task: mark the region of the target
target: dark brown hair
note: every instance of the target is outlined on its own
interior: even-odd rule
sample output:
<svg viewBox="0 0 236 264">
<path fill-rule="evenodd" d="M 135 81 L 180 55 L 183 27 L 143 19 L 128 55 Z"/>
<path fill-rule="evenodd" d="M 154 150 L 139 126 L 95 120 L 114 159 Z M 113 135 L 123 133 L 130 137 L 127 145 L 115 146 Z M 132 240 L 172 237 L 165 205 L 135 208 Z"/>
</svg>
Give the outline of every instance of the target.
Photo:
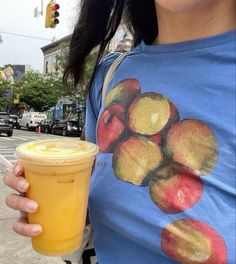
<svg viewBox="0 0 236 264">
<path fill-rule="evenodd" d="M 79 18 L 72 35 L 68 60 L 64 73 L 64 82 L 67 82 L 70 75 L 74 80 L 75 85 L 82 82 L 86 58 L 95 47 L 98 47 L 98 54 L 97 61 L 94 67 L 92 78 L 93 80 L 96 67 L 110 41 L 115 34 L 120 23 L 122 16 L 125 17 L 126 24 L 134 39 L 134 46 L 138 45 L 142 40 L 147 44 L 151 44 L 155 39 L 158 33 L 158 29 L 157 22 L 155 4 L 155 0 L 81 0 L 80 11 Z"/>
</svg>

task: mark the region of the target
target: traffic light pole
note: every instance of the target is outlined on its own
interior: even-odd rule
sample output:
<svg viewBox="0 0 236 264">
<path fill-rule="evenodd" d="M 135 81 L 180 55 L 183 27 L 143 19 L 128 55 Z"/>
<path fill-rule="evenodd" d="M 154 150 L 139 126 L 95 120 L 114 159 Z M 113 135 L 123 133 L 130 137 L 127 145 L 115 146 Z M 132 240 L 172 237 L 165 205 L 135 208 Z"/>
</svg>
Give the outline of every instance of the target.
<svg viewBox="0 0 236 264">
<path fill-rule="evenodd" d="M 40 16 L 43 16 L 43 0 L 41 0 L 41 10 L 39 11 L 37 6 L 34 10 L 34 17 L 37 18 Z"/>
<path fill-rule="evenodd" d="M 43 0 L 41 0 L 41 10 L 40 13 L 42 17 L 43 15 Z"/>
</svg>

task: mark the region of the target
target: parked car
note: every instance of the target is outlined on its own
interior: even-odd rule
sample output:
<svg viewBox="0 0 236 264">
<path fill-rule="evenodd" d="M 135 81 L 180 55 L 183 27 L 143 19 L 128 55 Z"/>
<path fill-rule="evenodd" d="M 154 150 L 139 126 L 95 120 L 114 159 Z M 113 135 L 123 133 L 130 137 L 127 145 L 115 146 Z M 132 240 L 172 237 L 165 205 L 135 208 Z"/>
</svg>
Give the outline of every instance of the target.
<svg viewBox="0 0 236 264">
<path fill-rule="evenodd" d="M 10 115 L 10 123 L 11 123 L 13 128 L 18 128 L 19 124 L 18 122 L 19 116 L 18 115 L 14 115 L 10 114 L 9 117 Z"/>
<path fill-rule="evenodd" d="M 51 134 L 56 134 L 66 136 L 72 135 L 76 136 L 80 136 L 81 134 L 81 130 L 79 126 L 77 121 L 60 120 L 55 123 L 55 124 L 52 128 L 51 132 L 53 133 Z"/>
<path fill-rule="evenodd" d="M 51 120 L 47 119 L 42 119 L 44 120 L 40 121 L 37 127 L 37 130 L 40 126 L 41 132 L 50 133 L 51 133 L 51 130 L 54 125 L 55 125 L 56 121 Z"/>
<path fill-rule="evenodd" d="M 26 128 L 28 129 L 26 130 L 32 130 L 37 128 L 39 122 L 47 118 L 46 114 L 38 112 L 25 112 L 27 113 L 23 113 L 22 117 L 18 119 L 19 125 L 19 129 L 23 127 Z"/>
<path fill-rule="evenodd" d="M 2 133 L 6 133 L 8 137 L 11 137 L 13 134 L 13 129 L 12 125 L 10 121 L 10 117 L 8 113 L 6 112 L 0 112 L 0 134 Z"/>
</svg>

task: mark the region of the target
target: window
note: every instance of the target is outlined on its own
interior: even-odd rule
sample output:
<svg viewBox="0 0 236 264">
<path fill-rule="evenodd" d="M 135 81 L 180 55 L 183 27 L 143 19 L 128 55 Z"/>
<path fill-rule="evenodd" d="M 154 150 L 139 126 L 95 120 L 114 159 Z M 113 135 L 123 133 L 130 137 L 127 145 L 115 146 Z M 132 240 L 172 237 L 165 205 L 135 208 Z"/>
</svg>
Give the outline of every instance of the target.
<svg viewBox="0 0 236 264">
<path fill-rule="evenodd" d="M 46 61 L 45 68 L 45 73 L 48 74 L 48 61 Z"/>
</svg>

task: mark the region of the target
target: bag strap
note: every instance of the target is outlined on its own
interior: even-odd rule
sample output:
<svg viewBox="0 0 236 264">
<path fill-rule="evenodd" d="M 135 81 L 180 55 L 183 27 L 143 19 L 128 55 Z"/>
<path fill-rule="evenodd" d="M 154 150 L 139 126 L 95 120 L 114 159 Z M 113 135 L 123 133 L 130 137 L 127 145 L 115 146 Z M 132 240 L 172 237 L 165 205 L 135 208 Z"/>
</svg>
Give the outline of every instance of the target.
<svg viewBox="0 0 236 264">
<path fill-rule="evenodd" d="M 104 103 L 106 95 L 106 93 L 108 86 L 114 75 L 115 71 L 119 65 L 125 58 L 128 54 L 128 52 L 125 52 L 118 56 L 113 62 L 109 68 L 104 79 L 102 90 L 102 104 Z"/>
</svg>

